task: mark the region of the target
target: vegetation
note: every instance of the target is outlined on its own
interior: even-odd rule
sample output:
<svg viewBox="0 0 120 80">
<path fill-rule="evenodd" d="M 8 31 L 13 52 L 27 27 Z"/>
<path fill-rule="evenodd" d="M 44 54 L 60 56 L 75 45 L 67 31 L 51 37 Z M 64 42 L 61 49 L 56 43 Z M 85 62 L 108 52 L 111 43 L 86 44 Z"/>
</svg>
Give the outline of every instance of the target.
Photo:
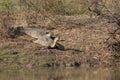
<svg viewBox="0 0 120 80">
<path fill-rule="evenodd" d="M 91 66 L 97 65 L 97 66 L 101 65 L 114 66 L 119 66 L 120 62 L 120 8 L 120 0 L 0 0 L 0 54 L 0 62 L 2 62 L 11 63 L 4 66 L 14 64 L 18 67 L 20 64 L 21 66 L 19 67 L 26 67 L 47 66 L 49 67 L 54 66 L 79 66 L 83 63 L 87 64 L 87 63 Z M 61 38 L 60 43 L 66 48 L 63 51 L 55 49 L 44 49 L 39 45 L 30 42 L 35 39 L 32 39 L 28 36 L 23 36 L 21 37 L 16 31 L 16 27 L 20 27 L 18 26 L 29 27 L 39 27 L 52 32 L 56 34 L 53 35 L 57 35 L 59 34 Z M 8 52 L 3 52 L 6 51 Z"/>
<path fill-rule="evenodd" d="M 101 8 L 105 8 L 105 6 L 108 8 L 116 10 L 119 10 L 120 9 L 119 5 L 119 1 L 118 0 L 83 0 L 85 1 L 81 0 L 57 0 L 51 1 L 53 0 L 34 0 L 36 1 L 32 0 L 1 0 L 0 3 L 0 9 L 3 13 L 3 11 L 7 12 L 20 11 L 20 10 L 25 11 L 33 12 L 38 13 L 55 14 L 59 15 L 57 14 L 66 15 L 77 15 L 82 14 L 86 12 L 89 6 L 93 5 L 95 1 L 99 2 L 98 3 L 98 7 Z M 117 5 L 119 6 L 116 6 Z"/>
</svg>

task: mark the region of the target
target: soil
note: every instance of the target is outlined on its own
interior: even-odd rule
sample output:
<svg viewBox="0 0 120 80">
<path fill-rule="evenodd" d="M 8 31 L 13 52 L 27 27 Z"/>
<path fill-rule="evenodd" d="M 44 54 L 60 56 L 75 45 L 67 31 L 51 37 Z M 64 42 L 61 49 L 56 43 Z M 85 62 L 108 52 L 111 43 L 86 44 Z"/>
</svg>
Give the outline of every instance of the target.
<svg viewBox="0 0 120 80">
<path fill-rule="evenodd" d="M 80 16 L 56 16 L 52 19 L 56 22 L 50 21 L 52 20 L 47 19 L 47 21 L 41 20 L 37 20 L 36 23 L 31 22 L 35 20 L 33 20 L 29 23 L 29 27 L 39 27 L 43 29 L 51 32 L 56 36 L 60 36 L 60 40 L 57 42 L 62 45 L 63 45 L 65 49 L 64 50 L 56 49 L 58 48 L 52 49 L 48 49 L 38 44 L 32 43 L 35 39 L 27 35 L 22 35 L 14 34 L 14 37 L 5 37 L 1 36 L 0 39 L 0 68 L 28 68 L 47 67 L 78 67 L 82 66 L 95 67 L 103 67 L 120 66 L 120 48 L 119 44 L 120 40 L 120 30 L 117 31 L 115 35 L 116 35 L 117 40 L 112 37 L 111 38 L 110 32 L 111 32 L 116 29 L 117 29 L 118 25 L 114 22 L 115 23 L 108 23 L 108 20 L 103 18 L 89 18 L 89 16 L 83 15 Z M 116 47 L 117 44 L 117 51 L 115 47 L 114 49 L 114 43 Z M 16 28 L 16 24 L 14 24 L 15 26 Z M 21 25 L 24 26 L 24 25 L 25 24 Z M 10 34 L 10 33 L 11 32 L 7 33 Z M 2 35 L 2 30 L 1 33 Z"/>
</svg>

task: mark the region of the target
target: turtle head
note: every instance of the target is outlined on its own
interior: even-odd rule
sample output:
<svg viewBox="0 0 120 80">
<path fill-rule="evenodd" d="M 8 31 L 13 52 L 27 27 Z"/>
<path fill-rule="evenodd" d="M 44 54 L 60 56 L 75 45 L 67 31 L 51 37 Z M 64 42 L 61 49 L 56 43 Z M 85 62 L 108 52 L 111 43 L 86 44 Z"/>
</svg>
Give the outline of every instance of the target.
<svg viewBox="0 0 120 80">
<path fill-rule="evenodd" d="M 22 27 L 18 27 L 16 28 L 18 32 L 23 32 L 24 28 Z"/>
<path fill-rule="evenodd" d="M 46 32 L 46 35 L 47 37 L 51 37 L 52 33 L 48 32 Z"/>
<path fill-rule="evenodd" d="M 22 28 L 24 27 L 16 27 L 15 30 L 15 34 L 20 35 L 18 34 L 22 34 L 21 31 L 22 33 L 24 29 Z"/>
</svg>

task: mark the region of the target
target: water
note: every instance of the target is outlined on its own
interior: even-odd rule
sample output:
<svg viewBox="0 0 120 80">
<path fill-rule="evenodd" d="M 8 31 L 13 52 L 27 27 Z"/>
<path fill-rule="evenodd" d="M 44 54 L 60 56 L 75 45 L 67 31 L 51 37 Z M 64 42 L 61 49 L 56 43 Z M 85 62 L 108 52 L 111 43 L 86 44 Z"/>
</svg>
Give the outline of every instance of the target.
<svg viewBox="0 0 120 80">
<path fill-rule="evenodd" d="M 0 80 L 120 80 L 120 68 L 98 68 L 100 69 L 96 68 L 56 68 L 58 69 L 52 68 L 41 68 L 39 69 L 32 69 L 28 70 L 30 69 L 26 70 L 28 69 L 12 70 L 0 70 Z"/>
</svg>

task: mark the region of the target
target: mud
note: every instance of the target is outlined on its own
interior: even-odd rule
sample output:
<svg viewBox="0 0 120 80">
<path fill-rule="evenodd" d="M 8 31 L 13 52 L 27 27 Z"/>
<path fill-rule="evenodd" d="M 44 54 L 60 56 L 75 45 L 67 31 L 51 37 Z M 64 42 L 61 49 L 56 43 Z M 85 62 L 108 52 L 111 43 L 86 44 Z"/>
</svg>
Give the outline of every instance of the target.
<svg viewBox="0 0 120 80">
<path fill-rule="evenodd" d="M 116 29 L 117 24 L 115 23 L 108 23 L 108 20 L 101 18 L 96 18 L 90 19 L 89 17 L 75 16 L 57 16 L 53 19 L 59 24 L 57 26 L 54 22 L 45 22 L 49 24 L 44 27 L 39 27 L 46 30 L 51 32 L 55 35 L 60 36 L 59 44 L 60 43 L 65 48 L 64 50 L 60 50 L 56 48 L 54 49 L 48 49 L 38 44 L 33 43 L 33 42 L 35 39 L 27 35 L 14 35 L 16 34 L 12 35 L 15 37 L 8 37 L 8 36 L 5 38 L 1 36 L 0 39 L 0 68 L 27 68 L 46 67 L 78 67 L 82 66 L 97 67 L 102 67 L 120 66 L 120 54 L 119 56 L 120 49 L 117 49 L 117 52 L 114 52 L 112 49 L 111 45 L 117 42 L 115 39 L 111 38 L 108 40 L 107 40 L 110 36 L 110 34 L 109 33 Z M 35 26 L 36 24 L 38 28 L 40 24 L 43 25 L 39 22 L 41 24 L 36 23 Z M 117 39 L 120 40 L 119 34 L 118 34 Z M 118 30 L 118 33 L 120 32 L 120 30 Z M 1 34 L 3 34 L 2 31 Z M 117 56 L 117 58 L 114 57 Z M 107 46 L 110 45 L 109 47 Z"/>
</svg>

